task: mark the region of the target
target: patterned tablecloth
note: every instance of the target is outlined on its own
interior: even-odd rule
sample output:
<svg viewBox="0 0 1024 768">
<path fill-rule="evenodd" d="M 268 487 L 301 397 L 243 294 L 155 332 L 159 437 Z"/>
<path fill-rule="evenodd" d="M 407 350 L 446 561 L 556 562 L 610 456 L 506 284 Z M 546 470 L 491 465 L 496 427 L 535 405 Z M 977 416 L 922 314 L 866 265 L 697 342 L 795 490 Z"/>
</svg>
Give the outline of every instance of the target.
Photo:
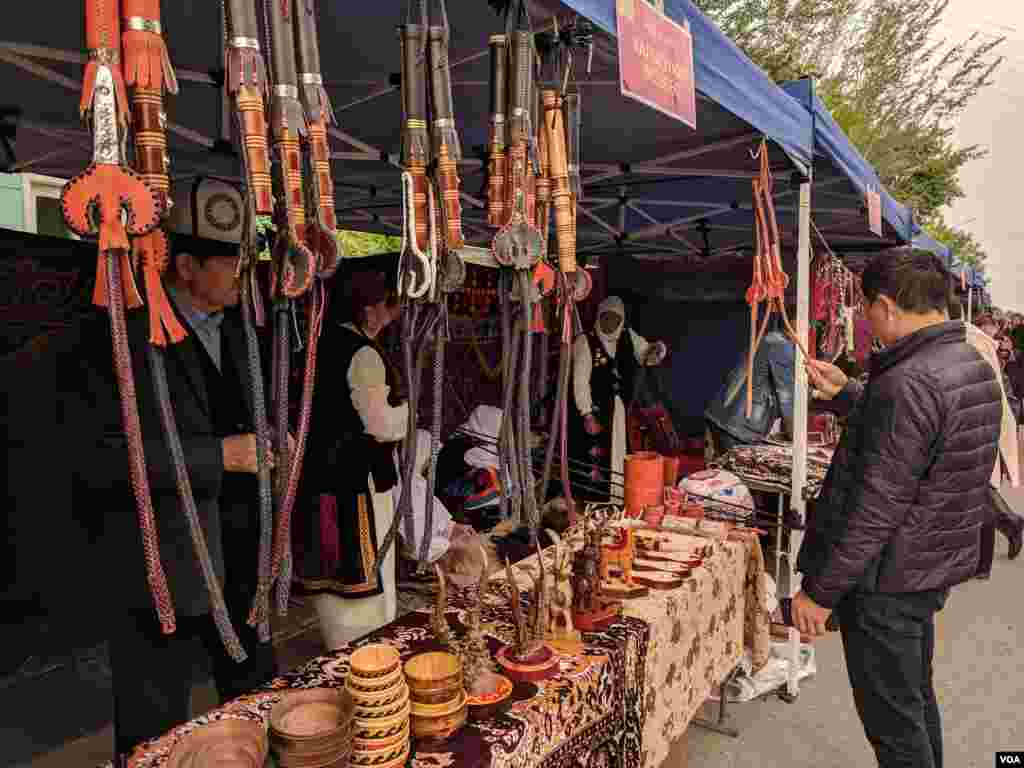
<svg viewBox="0 0 1024 768">
<path fill-rule="evenodd" d="M 767 647 L 768 625 L 758 587 L 762 583 L 750 543 L 714 542 L 712 554 L 679 589 L 628 602 L 623 619 L 604 632 L 586 634 L 582 653 L 563 657 L 559 676 L 540 684 L 516 684 L 509 713 L 486 722 L 470 723 L 440 749 L 415 752 L 411 768 L 655 768 L 666 758 L 671 743 L 682 734 L 711 689 L 737 664 L 743 652 L 745 619 L 755 646 Z M 284 689 L 343 685 L 348 671 L 348 660 L 353 649 L 371 642 L 387 642 L 398 648 L 404 660 L 421 651 L 438 648 L 431 636 L 427 611 L 407 614 L 367 638 L 312 661 L 272 682 L 265 690 L 231 702 L 176 729 L 157 740 L 141 745 L 129 759 L 129 768 L 162 768 L 173 746 L 185 735 L 209 722 L 229 718 L 265 721 Z M 492 652 L 512 634 L 507 584 L 493 581 L 482 615 Z M 459 635 L 473 587 L 450 595 L 449 622 Z M 513 567 L 522 588 L 529 584 L 528 573 L 536 568 L 536 556 Z M 573 533 L 568 539 L 581 546 L 582 537 Z"/>
</svg>

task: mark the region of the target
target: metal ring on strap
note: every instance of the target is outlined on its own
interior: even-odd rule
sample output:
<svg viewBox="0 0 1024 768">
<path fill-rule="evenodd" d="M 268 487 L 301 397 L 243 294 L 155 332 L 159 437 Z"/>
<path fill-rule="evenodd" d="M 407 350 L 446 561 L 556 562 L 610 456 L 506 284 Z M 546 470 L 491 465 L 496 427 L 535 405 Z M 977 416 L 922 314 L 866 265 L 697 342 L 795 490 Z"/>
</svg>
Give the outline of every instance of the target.
<svg viewBox="0 0 1024 768">
<path fill-rule="evenodd" d="M 300 79 L 303 84 L 323 86 L 323 79 L 321 74 L 315 73 L 300 73 Z"/>
<path fill-rule="evenodd" d="M 299 95 L 297 86 L 279 84 L 273 86 L 273 92 L 274 94 L 285 98 L 298 99 Z"/>
<path fill-rule="evenodd" d="M 450 127 L 454 127 L 455 123 L 454 118 L 441 118 L 434 120 L 434 126 L 440 128 Z"/>
<path fill-rule="evenodd" d="M 246 48 L 256 50 L 260 50 L 259 40 L 255 38 L 238 36 L 229 38 L 228 45 L 233 48 Z"/>
<path fill-rule="evenodd" d="M 151 32 L 162 36 L 162 27 L 158 20 L 143 18 L 145 17 L 132 16 L 134 17 L 128 17 L 125 21 L 127 29 L 134 31 Z"/>
<path fill-rule="evenodd" d="M 113 48 L 99 48 L 95 49 L 91 49 L 88 54 L 88 58 L 100 64 L 110 66 L 114 66 L 118 64 L 120 60 L 120 54 L 119 49 Z"/>
</svg>

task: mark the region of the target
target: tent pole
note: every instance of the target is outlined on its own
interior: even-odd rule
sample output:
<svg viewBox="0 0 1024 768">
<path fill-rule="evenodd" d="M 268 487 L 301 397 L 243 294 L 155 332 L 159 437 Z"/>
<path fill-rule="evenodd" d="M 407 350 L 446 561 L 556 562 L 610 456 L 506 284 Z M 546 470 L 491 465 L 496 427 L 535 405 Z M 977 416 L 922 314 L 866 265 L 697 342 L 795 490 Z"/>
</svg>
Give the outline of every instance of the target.
<svg viewBox="0 0 1024 768">
<path fill-rule="evenodd" d="M 967 320 L 968 324 L 973 324 L 973 278 L 972 282 L 968 289 L 967 316 Z"/>
<path fill-rule="evenodd" d="M 790 502 L 796 517 L 801 523 L 805 520 L 804 491 L 807 475 L 808 383 L 806 371 L 800 353 L 796 353 L 793 429 L 793 460 Z M 796 295 L 797 303 L 796 330 L 799 338 L 806 342 L 809 337 L 810 255 L 810 226 L 811 184 L 809 177 L 800 184 L 799 199 L 797 269 Z M 789 629 L 789 676 L 787 682 L 787 691 L 790 696 L 799 695 L 798 666 L 800 650 L 800 631 Z M 801 531 L 790 530 L 786 561 L 788 581 L 787 590 L 790 597 L 794 597 L 797 591 L 795 562 L 802 538 Z"/>
</svg>

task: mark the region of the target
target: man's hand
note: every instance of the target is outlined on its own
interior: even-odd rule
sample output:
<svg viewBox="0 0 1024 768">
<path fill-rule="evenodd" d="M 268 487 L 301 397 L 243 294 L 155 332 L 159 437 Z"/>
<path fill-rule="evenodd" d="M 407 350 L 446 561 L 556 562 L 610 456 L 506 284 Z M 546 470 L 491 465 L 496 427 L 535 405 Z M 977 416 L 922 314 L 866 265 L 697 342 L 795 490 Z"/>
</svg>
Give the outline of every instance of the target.
<svg viewBox="0 0 1024 768">
<path fill-rule="evenodd" d="M 668 350 L 664 342 L 658 341 L 650 345 L 650 347 L 645 357 L 645 366 L 652 367 L 660 365 L 667 356 Z"/>
<path fill-rule="evenodd" d="M 226 437 L 222 441 L 222 450 L 224 469 L 227 472 L 257 474 L 259 470 L 257 458 L 257 438 L 255 434 L 245 434 Z M 275 458 L 270 446 L 268 445 L 265 452 L 265 459 L 268 467 L 272 469 L 275 463 Z"/>
<path fill-rule="evenodd" d="M 820 399 L 831 400 L 843 390 L 848 382 L 848 377 L 836 366 L 830 363 L 818 360 L 806 360 L 805 366 L 810 382 Z"/>
<path fill-rule="evenodd" d="M 831 609 L 824 608 L 818 605 L 801 590 L 792 601 L 792 613 L 794 625 L 802 634 L 811 637 L 818 637 L 826 634 L 826 623 L 832 612 Z"/>
<path fill-rule="evenodd" d="M 595 436 L 599 434 L 603 431 L 603 427 L 593 414 L 589 414 L 584 417 L 584 428 L 588 435 Z"/>
</svg>

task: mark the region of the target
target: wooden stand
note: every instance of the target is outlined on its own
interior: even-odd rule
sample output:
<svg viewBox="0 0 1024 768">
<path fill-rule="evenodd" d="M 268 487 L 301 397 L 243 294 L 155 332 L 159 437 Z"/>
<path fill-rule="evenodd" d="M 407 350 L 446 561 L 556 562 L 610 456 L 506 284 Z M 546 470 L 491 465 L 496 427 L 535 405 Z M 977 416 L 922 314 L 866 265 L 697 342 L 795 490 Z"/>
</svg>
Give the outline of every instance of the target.
<svg viewBox="0 0 1024 768">
<path fill-rule="evenodd" d="M 649 588 L 639 583 L 628 584 L 615 580 L 610 580 L 601 584 L 601 595 L 606 598 L 613 600 L 618 600 L 635 599 L 645 597 L 649 594 Z M 634 573 L 634 579 L 639 581 L 640 573 Z"/>
<path fill-rule="evenodd" d="M 585 612 L 574 610 L 573 617 L 575 628 L 585 632 L 596 632 L 605 630 L 617 621 L 621 613 L 622 607 L 621 603 L 609 602 L 602 605 L 599 609 Z"/>
</svg>

